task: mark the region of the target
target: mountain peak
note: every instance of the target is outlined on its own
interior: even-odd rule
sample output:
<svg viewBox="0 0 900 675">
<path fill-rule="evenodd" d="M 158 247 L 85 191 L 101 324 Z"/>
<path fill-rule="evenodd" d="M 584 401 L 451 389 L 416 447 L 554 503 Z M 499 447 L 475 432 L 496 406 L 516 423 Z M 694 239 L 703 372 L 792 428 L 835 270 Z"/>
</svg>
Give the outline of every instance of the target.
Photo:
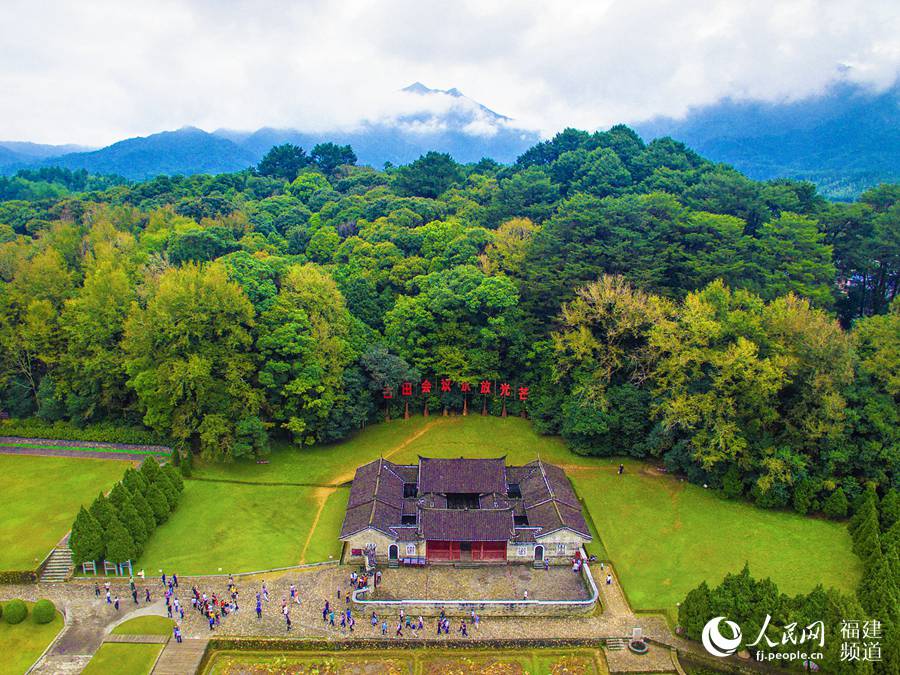
<svg viewBox="0 0 900 675">
<path fill-rule="evenodd" d="M 418 81 L 402 89 L 403 92 L 420 95 L 439 94 L 443 94 L 455 97 L 465 97 L 460 90 L 454 87 L 446 90 L 438 89 L 433 89 Z"/>
</svg>

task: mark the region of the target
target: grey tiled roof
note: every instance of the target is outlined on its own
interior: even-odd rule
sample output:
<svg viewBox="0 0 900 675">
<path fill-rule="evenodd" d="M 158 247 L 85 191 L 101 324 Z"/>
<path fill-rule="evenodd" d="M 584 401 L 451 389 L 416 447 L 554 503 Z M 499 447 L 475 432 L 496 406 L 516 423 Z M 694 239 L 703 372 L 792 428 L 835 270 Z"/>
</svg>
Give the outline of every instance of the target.
<svg viewBox="0 0 900 675">
<path fill-rule="evenodd" d="M 507 489 L 505 463 L 505 458 L 491 459 L 437 459 L 420 457 L 419 472 L 419 493 L 496 493 L 505 494 Z"/>
<path fill-rule="evenodd" d="M 381 458 L 357 469 L 341 531 L 342 539 L 370 527 L 391 537 L 404 540 L 429 539 L 464 541 L 490 541 L 507 540 L 528 541 L 561 528 L 568 528 L 590 540 L 590 533 L 576 495 L 564 471 L 556 466 L 537 461 L 518 467 L 505 467 L 505 459 L 433 459 L 420 457 L 420 467 L 397 465 Z M 447 500 L 443 493 L 480 493 L 478 509 L 447 509 Z M 418 498 L 404 498 L 404 484 L 412 481 L 419 477 Z M 529 526 L 541 530 L 514 530 L 513 515 L 527 515 Z M 522 499 L 507 497 L 507 481 L 519 483 Z M 402 524 L 402 515 L 418 515 L 418 527 Z"/>
<path fill-rule="evenodd" d="M 512 511 L 508 510 L 478 509 L 469 510 L 455 509 L 429 509 L 422 512 L 422 534 L 426 540 L 459 541 L 506 541 L 511 538 L 513 531 Z"/>
</svg>

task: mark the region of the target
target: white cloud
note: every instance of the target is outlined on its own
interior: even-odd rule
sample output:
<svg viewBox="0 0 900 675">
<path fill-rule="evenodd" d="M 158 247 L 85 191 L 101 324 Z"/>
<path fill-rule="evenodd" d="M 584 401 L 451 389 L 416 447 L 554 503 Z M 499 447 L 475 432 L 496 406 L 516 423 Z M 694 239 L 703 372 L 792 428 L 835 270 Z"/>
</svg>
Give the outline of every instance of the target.
<svg viewBox="0 0 900 675">
<path fill-rule="evenodd" d="M 690 107 L 723 98 L 796 99 L 821 91 L 838 77 L 882 88 L 893 83 L 900 69 L 900 11 L 893 0 L 761 2 L 757 0 L 654 2 L 631 0 L 556 3 L 532 0 L 472 0 L 450 3 L 421 0 L 372 0 L 252 2 L 228 1 L 129 3 L 83 0 L 78 3 L 4 0 L 0 14 L 0 138 L 102 144 L 125 137 L 191 124 L 208 129 L 222 127 L 251 129 L 266 125 L 321 130 L 411 113 L 423 100 L 397 91 L 416 79 L 436 88 L 458 87 L 473 99 L 547 134 L 566 126 L 592 128 L 664 114 L 681 115 Z M 432 113 L 460 103 L 449 96 L 427 98 Z M 470 128 L 473 133 L 490 133 L 491 126 L 478 117 Z"/>
</svg>

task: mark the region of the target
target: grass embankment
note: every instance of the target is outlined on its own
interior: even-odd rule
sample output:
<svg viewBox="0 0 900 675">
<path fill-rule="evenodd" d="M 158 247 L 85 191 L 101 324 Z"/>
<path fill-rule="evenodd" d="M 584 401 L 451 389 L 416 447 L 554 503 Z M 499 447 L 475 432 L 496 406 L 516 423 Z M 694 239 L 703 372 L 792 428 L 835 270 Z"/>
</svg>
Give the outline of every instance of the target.
<svg viewBox="0 0 900 675">
<path fill-rule="evenodd" d="M 52 622 L 45 624 L 36 624 L 31 614 L 33 603 L 26 603 L 28 610 L 28 616 L 20 624 L 10 625 L 0 618 L 0 652 L 3 656 L 0 660 L 0 675 L 21 675 L 32 665 L 63 628 L 64 622 L 62 615 L 58 612 Z"/>
<path fill-rule="evenodd" d="M 33 570 L 68 531 L 81 504 L 89 504 L 98 493 L 109 489 L 120 478 L 128 465 L 119 460 L 11 455 L 0 455 L 0 492 L 3 496 L 4 507 L 0 512 L 0 570 Z"/>
</svg>

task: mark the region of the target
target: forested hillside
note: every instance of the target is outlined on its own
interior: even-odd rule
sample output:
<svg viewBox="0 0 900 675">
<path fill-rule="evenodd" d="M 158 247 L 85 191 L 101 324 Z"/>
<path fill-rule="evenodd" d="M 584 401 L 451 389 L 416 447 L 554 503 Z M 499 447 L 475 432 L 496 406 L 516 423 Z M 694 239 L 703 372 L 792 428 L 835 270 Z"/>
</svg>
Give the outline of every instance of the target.
<svg viewBox="0 0 900 675">
<path fill-rule="evenodd" d="M 767 506 L 792 506 L 800 511 L 844 512 L 866 483 L 900 486 L 900 185 L 881 185 L 851 204 L 829 204 L 810 183 L 782 180 L 755 182 L 664 137 L 648 144 L 622 126 L 593 134 L 570 129 L 528 150 L 510 167 L 485 159 L 465 166 L 438 152 L 384 172 L 358 166 L 351 147 L 320 143 L 309 154 L 290 144 L 274 148 L 254 170 L 213 176 L 163 177 L 137 183 L 54 168 L 0 179 L 0 329 L 2 408 L 15 417 L 146 425 L 188 452 L 223 461 L 266 452 L 272 438 L 289 438 L 301 445 L 343 438 L 367 422 L 400 413 L 406 401 L 459 411 L 464 405 L 527 413 L 542 432 L 562 434 L 578 452 L 656 457 L 694 481 Z M 482 380 L 527 389 L 526 401 L 479 396 Z M 400 395 L 403 381 L 416 384 L 409 400 Z"/>
</svg>

